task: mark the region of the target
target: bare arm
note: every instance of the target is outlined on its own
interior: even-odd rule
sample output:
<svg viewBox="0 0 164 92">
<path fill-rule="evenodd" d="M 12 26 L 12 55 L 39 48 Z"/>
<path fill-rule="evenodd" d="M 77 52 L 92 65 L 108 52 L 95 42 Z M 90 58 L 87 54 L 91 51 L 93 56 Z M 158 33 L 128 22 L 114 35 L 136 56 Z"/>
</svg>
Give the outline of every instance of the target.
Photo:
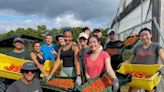
<svg viewBox="0 0 164 92">
<path fill-rule="evenodd" d="M 40 64 L 36 58 L 36 56 L 32 51 L 30 54 L 31 59 L 36 65 L 45 76 L 46 74 L 43 70 L 43 65 Z"/>
<path fill-rule="evenodd" d="M 54 61 L 54 65 L 50 73 L 50 75 L 53 75 L 58 68 L 60 64 L 60 57 L 61 49 L 60 47 L 58 54 L 57 53 L 57 58 L 55 62 Z"/>
<path fill-rule="evenodd" d="M 116 76 L 114 70 L 112 68 L 111 63 L 111 59 L 109 57 L 105 59 L 105 68 L 108 74 L 112 79 L 116 78 Z"/>
<path fill-rule="evenodd" d="M 123 64 L 128 64 L 132 62 L 134 60 L 135 56 L 133 54 L 129 59 L 122 63 L 121 62 L 121 66 Z"/>
<path fill-rule="evenodd" d="M 78 75 L 82 74 L 80 72 L 80 68 L 79 55 L 79 50 L 78 46 L 74 46 L 73 51 L 74 49 L 74 60 L 76 72 L 77 76 Z"/>
<path fill-rule="evenodd" d="M 158 54 L 159 52 L 160 59 L 161 57 L 162 64 L 164 64 L 164 50 L 161 48 L 160 47 Z"/>
</svg>

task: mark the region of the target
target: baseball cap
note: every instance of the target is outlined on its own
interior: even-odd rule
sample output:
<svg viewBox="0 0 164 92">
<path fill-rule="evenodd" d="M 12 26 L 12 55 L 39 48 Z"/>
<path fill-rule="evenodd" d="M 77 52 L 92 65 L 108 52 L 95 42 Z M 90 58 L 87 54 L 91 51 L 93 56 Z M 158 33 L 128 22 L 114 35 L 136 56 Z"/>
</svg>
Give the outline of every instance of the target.
<svg viewBox="0 0 164 92">
<path fill-rule="evenodd" d="M 80 33 L 78 38 L 84 37 L 86 39 L 90 38 L 89 37 L 86 33 L 82 32 L 83 33 Z"/>
<path fill-rule="evenodd" d="M 18 42 L 18 41 L 24 43 L 24 40 L 21 38 L 20 37 L 16 37 L 15 39 L 14 37 L 13 43 Z"/>
<path fill-rule="evenodd" d="M 82 28 L 82 32 L 85 32 L 85 30 L 89 30 L 90 31 L 89 27 L 86 26 Z"/>
<path fill-rule="evenodd" d="M 101 32 L 101 29 L 99 28 L 95 28 L 94 27 L 93 32 Z"/>
<path fill-rule="evenodd" d="M 21 69 L 22 70 L 37 70 L 38 69 L 32 61 L 26 61 L 28 62 L 24 63 Z"/>
<path fill-rule="evenodd" d="M 115 33 L 116 32 L 112 31 L 108 34 L 110 35 L 114 35 Z"/>
</svg>

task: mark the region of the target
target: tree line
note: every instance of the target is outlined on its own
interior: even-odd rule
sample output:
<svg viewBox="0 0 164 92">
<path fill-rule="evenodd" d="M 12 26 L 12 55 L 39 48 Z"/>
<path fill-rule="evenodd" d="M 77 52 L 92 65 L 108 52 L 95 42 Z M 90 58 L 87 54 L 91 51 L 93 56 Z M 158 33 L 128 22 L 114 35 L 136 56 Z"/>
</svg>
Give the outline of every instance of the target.
<svg viewBox="0 0 164 92">
<path fill-rule="evenodd" d="M 38 38 L 44 39 L 44 35 L 47 34 L 52 34 L 54 37 L 54 43 L 56 43 L 55 40 L 56 35 L 61 34 L 63 33 L 64 29 L 69 29 L 73 31 L 73 37 L 74 39 L 72 40 L 76 41 L 76 39 L 77 39 L 80 32 L 83 32 L 81 31 L 82 27 L 64 27 L 59 29 L 55 28 L 49 29 L 45 26 L 47 25 L 38 25 L 36 29 L 32 28 L 28 27 L 30 28 L 18 28 L 14 30 L 10 30 L 10 31 L 6 33 L 0 34 L 0 40 L 4 39 L 5 38 L 9 37 L 13 35 L 20 35 L 24 34 L 30 36 L 32 36 Z M 103 29 L 102 27 L 103 38 L 106 39 L 107 35 L 107 33 L 108 29 L 106 28 Z"/>
</svg>

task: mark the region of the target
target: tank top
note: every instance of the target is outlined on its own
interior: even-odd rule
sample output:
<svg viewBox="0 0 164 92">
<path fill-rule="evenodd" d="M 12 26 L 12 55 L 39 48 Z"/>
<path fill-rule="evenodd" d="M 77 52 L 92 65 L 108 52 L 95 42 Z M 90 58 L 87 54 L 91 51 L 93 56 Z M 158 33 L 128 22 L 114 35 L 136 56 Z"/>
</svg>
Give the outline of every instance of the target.
<svg viewBox="0 0 164 92">
<path fill-rule="evenodd" d="M 74 67 L 74 51 L 72 49 L 72 44 L 71 47 L 67 50 L 65 51 L 64 52 L 62 48 L 60 56 L 63 61 L 63 66 L 66 67 Z"/>
<path fill-rule="evenodd" d="M 45 60 L 40 58 L 38 55 L 37 58 L 36 58 L 40 64 L 44 64 Z"/>
<path fill-rule="evenodd" d="M 45 61 L 44 57 L 42 60 L 35 52 L 36 58 L 37 59 L 39 63 L 43 65 Z M 43 56 L 42 55 L 42 57 L 43 57 Z"/>
</svg>

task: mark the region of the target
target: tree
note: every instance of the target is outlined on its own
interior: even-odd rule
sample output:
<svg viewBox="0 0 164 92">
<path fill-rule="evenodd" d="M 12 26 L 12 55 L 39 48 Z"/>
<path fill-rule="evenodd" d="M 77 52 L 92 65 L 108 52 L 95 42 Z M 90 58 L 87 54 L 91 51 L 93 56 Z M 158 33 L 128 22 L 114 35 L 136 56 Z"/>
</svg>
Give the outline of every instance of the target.
<svg viewBox="0 0 164 92">
<path fill-rule="evenodd" d="M 42 35 L 46 34 L 47 30 L 48 31 L 46 26 L 44 25 L 38 25 L 37 27 L 37 31 L 41 33 Z"/>
</svg>

